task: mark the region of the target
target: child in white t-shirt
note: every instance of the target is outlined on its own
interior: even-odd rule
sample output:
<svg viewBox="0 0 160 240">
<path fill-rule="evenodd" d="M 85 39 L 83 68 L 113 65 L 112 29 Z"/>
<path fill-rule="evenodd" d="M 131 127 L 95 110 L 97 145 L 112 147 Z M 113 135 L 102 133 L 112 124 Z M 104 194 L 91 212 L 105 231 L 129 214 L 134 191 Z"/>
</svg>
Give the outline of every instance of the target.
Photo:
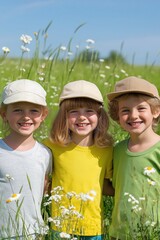
<svg viewBox="0 0 160 240">
<path fill-rule="evenodd" d="M 3 139 L 0 139 L 0 239 L 35 239 L 36 235 L 42 233 L 45 226 L 41 214 L 41 205 L 43 194 L 46 188 L 49 174 L 52 170 L 51 153 L 49 149 L 35 140 L 33 134 L 40 126 L 46 117 L 48 113 L 46 99 L 46 93 L 42 86 L 35 81 L 24 79 L 20 79 L 9 83 L 4 89 L 2 95 L 0 111 L 4 124 L 7 124 L 9 132 Z"/>
</svg>

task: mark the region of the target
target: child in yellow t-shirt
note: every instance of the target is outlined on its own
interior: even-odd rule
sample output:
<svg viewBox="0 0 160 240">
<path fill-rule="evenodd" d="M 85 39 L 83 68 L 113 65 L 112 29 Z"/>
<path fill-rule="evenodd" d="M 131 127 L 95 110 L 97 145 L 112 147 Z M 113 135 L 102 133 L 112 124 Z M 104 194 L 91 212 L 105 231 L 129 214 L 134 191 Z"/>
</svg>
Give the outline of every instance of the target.
<svg viewBox="0 0 160 240">
<path fill-rule="evenodd" d="M 83 219 L 81 219 L 75 223 L 71 222 L 71 227 L 66 226 L 56 227 L 54 222 L 58 221 L 58 213 L 55 211 L 57 202 L 53 200 L 52 203 L 52 215 L 53 229 L 59 232 L 63 232 L 86 239 L 103 239 L 104 235 L 103 208 L 102 194 L 104 181 L 106 186 L 105 191 L 108 195 L 113 195 L 114 192 L 110 182 L 112 175 L 112 139 L 108 132 L 109 122 L 107 114 L 103 106 L 103 99 L 101 93 L 95 84 L 84 80 L 76 80 L 65 85 L 60 96 L 60 102 L 59 111 L 53 123 L 49 139 L 45 140 L 45 144 L 52 150 L 54 159 L 54 167 L 52 179 L 52 188 L 63 187 L 65 193 L 73 192 L 82 196 L 87 196 L 92 200 L 88 202 L 85 198 L 85 207 L 81 209 Z M 73 198 L 71 203 L 75 206 L 75 210 L 77 210 L 81 207 L 79 199 Z M 67 202 L 63 202 L 63 208 L 67 209 Z M 89 195 L 83 195 L 82 193 L 87 194 Z"/>
</svg>

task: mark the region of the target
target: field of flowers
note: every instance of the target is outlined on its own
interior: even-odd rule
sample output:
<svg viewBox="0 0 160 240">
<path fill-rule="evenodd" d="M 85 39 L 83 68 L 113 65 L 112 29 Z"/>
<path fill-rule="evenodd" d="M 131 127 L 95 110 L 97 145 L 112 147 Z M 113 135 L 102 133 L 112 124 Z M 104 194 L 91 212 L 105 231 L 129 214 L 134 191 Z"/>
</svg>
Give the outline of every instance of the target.
<svg viewBox="0 0 160 240">
<path fill-rule="evenodd" d="M 160 67 L 152 65 L 137 66 L 133 64 L 123 64 L 117 61 L 111 64 L 106 63 L 103 58 L 96 61 L 92 60 L 88 61 L 83 61 L 79 58 L 77 58 L 79 51 L 79 46 L 73 47 L 72 44 L 72 38 L 69 42 L 67 46 L 59 46 L 55 49 L 47 45 L 48 32 L 47 34 L 47 28 L 41 33 L 34 33 L 34 38 L 27 35 L 23 35 L 20 37 L 22 54 L 20 58 L 14 59 L 10 58 L 10 51 L 14 51 L 5 46 L 4 48 L 2 45 L 2 54 L 0 58 L 0 92 L 6 84 L 17 79 L 25 78 L 34 80 L 40 83 L 44 87 L 47 92 L 47 99 L 49 111 L 49 114 L 44 124 L 36 134 L 36 138 L 41 141 L 48 136 L 51 124 L 58 108 L 58 99 L 63 85 L 70 81 L 84 79 L 95 83 L 100 89 L 105 100 L 105 106 L 107 110 L 107 101 L 106 94 L 112 90 L 116 81 L 120 80 L 128 76 L 138 76 L 148 80 L 156 85 L 160 91 L 159 81 L 160 75 Z M 107 232 L 110 221 L 113 199 L 109 196 L 104 198 L 106 221 L 106 232 Z M 114 137 L 115 141 L 123 139 L 126 134 L 120 129 L 118 125 L 113 125 L 111 122 L 110 130 Z M 46 197 L 44 200 L 44 205 L 42 209 L 46 223 L 48 220 L 50 208 L 49 209 L 50 199 Z M 92 52 L 95 42 L 91 39 L 86 39 L 86 50 Z M 28 58 L 28 53 L 30 52 L 29 45 L 32 42 L 36 43 L 32 58 Z M 159 238 L 152 235 L 149 237 L 141 237 L 136 239 L 154 239 L 158 240 Z M 0 119 L 0 136 L 3 137 L 3 124 Z M 106 239 L 108 239 L 108 235 L 106 233 Z M 49 235 L 45 238 L 49 240 Z M 62 236 L 64 239 L 66 236 Z"/>
<path fill-rule="evenodd" d="M 34 38 L 23 34 L 20 38 L 21 44 L 22 42 L 21 49 L 22 53 L 20 58 L 10 58 L 9 55 L 11 50 L 7 47 L 2 47 L 3 54 L 0 58 L 0 64 L 1 82 L 0 91 L 7 83 L 17 79 L 25 78 L 37 81 L 47 90 L 47 98 L 49 110 L 49 115 L 45 123 L 46 129 L 45 127 L 46 133 L 43 127 L 43 134 L 37 136 L 42 138 L 46 135 L 53 118 L 57 112 L 58 106 L 58 98 L 63 85 L 70 81 L 84 79 L 95 83 L 101 91 L 104 98 L 106 109 L 107 107 L 107 101 L 106 94 L 113 90 L 115 82 L 129 76 L 137 76 L 146 79 L 155 84 L 158 88 L 160 90 L 159 80 L 160 72 L 159 66 L 154 66 L 154 62 L 152 65 L 137 66 L 133 64 L 126 64 L 116 61 L 110 64 L 106 63 L 103 58 L 96 61 L 92 60 L 88 61 L 83 61 L 77 57 L 79 53 L 78 45 L 72 50 L 71 42 L 70 40 L 67 46 L 60 46 L 53 50 L 51 46 L 47 46 L 47 30 L 45 30 L 40 37 L 40 33 L 34 33 Z M 92 54 L 95 42 L 91 39 L 86 39 L 86 50 Z M 30 42 L 35 42 L 35 49 L 32 54 L 32 58 L 27 57 L 30 51 L 29 46 Z M 116 139 L 123 134 L 119 135 L 119 131 L 114 127 L 113 131 Z"/>
</svg>

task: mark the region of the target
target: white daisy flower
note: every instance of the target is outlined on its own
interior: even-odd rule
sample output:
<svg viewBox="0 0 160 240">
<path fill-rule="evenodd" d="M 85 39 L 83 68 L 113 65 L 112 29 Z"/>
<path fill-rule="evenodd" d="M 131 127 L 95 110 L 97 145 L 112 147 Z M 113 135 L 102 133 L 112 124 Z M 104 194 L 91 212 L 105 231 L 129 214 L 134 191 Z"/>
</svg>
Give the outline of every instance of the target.
<svg viewBox="0 0 160 240">
<path fill-rule="evenodd" d="M 32 37 L 28 35 L 22 34 L 20 38 L 21 41 L 25 44 L 30 44 L 31 40 L 32 42 Z"/>
<path fill-rule="evenodd" d="M 4 53 L 4 54 L 8 54 L 10 51 L 11 50 L 7 47 L 2 47 L 2 49 Z"/>
<path fill-rule="evenodd" d="M 67 239 L 71 238 L 70 234 L 64 233 L 66 232 L 61 232 L 60 235 L 61 238 L 67 238 Z"/>
<path fill-rule="evenodd" d="M 21 195 L 22 194 L 17 194 L 15 193 L 10 196 L 12 197 L 9 197 L 6 201 L 6 203 L 10 203 L 10 202 L 18 200 Z"/>
<path fill-rule="evenodd" d="M 144 174 L 149 176 L 151 173 L 155 173 L 156 171 L 153 167 L 149 166 L 148 166 L 144 168 Z"/>
</svg>

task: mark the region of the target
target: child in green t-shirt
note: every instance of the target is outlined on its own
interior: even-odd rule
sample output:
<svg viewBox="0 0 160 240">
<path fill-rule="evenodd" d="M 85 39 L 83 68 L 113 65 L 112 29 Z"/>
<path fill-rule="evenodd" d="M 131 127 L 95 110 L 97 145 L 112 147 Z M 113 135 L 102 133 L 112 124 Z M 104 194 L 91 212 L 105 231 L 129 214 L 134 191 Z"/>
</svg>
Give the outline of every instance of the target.
<svg viewBox="0 0 160 240">
<path fill-rule="evenodd" d="M 158 229 L 160 229 L 160 187 L 159 183 L 160 177 L 160 136 L 155 131 L 155 127 L 158 123 L 160 116 L 160 99 L 157 88 L 154 85 L 147 81 L 136 77 L 129 77 L 116 83 L 115 87 L 115 91 L 108 94 L 109 104 L 109 112 L 112 119 L 118 123 L 125 131 L 129 133 L 129 138 L 117 143 L 114 149 L 113 162 L 113 186 L 115 189 L 115 193 L 114 206 L 112 216 L 112 222 L 110 228 L 110 233 L 111 239 L 119 239 L 124 240 L 129 239 L 150 239 L 151 234 L 158 234 Z"/>
</svg>

